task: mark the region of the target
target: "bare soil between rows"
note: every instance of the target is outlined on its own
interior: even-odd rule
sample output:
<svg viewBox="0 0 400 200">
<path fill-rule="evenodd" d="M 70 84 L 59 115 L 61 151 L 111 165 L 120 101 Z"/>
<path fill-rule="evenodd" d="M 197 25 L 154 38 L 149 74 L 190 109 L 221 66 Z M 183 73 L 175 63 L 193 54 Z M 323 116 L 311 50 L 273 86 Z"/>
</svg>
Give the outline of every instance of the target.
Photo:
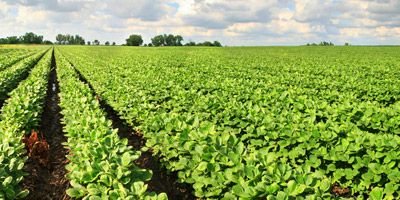
<svg viewBox="0 0 400 200">
<path fill-rule="evenodd" d="M 66 193 L 66 191 L 69 186 L 69 182 L 65 176 L 67 173 L 65 166 L 68 162 L 65 155 L 68 155 L 68 151 L 63 147 L 62 143 L 66 141 L 66 137 L 63 135 L 62 126 L 60 122 L 61 118 L 58 95 L 59 91 L 56 72 L 56 65 L 53 50 L 52 63 L 52 69 L 50 73 L 46 100 L 43 113 L 42 112 L 41 124 L 39 128 L 39 135 L 43 134 L 50 147 L 49 152 L 49 161 L 47 166 L 38 163 L 35 159 L 29 158 L 25 166 L 25 171 L 30 174 L 22 180 L 22 188 L 30 190 L 29 195 L 24 199 L 35 200 L 65 200 L 70 199 Z"/>
</svg>

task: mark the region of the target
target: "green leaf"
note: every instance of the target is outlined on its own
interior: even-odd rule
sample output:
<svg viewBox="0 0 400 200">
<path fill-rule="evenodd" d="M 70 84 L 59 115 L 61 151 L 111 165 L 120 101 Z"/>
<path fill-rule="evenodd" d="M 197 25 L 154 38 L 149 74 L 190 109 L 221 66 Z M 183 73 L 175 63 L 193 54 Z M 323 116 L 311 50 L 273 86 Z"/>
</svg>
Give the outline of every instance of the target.
<svg viewBox="0 0 400 200">
<path fill-rule="evenodd" d="M 266 190 L 267 194 L 273 194 L 279 190 L 280 188 L 278 184 L 276 183 L 272 183 L 272 184 L 266 187 Z"/>
<path fill-rule="evenodd" d="M 168 200 L 168 198 L 167 194 L 163 193 L 160 193 L 159 195 L 158 193 L 157 200 Z"/>
<path fill-rule="evenodd" d="M 386 184 L 385 185 L 384 193 L 387 195 L 388 194 L 394 194 L 398 189 L 399 185 L 392 183 L 388 183 Z"/>
<path fill-rule="evenodd" d="M 75 198 L 79 198 L 84 196 L 84 192 L 80 189 L 70 188 L 69 190 L 68 188 L 66 192 L 70 197 Z"/>
<path fill-rule="evenodd" d="M 293 196 L 297 195 L 296 190 L 297 185 L 295 181 L 292 180 L 288 182 L 287 187 L 287 191 L 288 191 L 287 193 L 292 196 Z"/>
<path fill-rule="evenodd" d="M 373 200 L 382 200 L 383 198 L 383 188 L 375 187 L 370 193 L 370 199 Z"/>
<path fill-rule="evenodd" d="M 324 192 L 328 192 L 330 190 L 331 186 L 330 182 L 328 181 L 330 180 L 325 179 L 321 181 L 320 185 L 320 189 Z"/>
<path fill-rule="evenodd" d="M 27 195 L 28 197 L 29 191 L 30 190 L 24 190 L 20 192 L 16 195 L 16 199 L 21 199 L 26 197 Z"/>
<path fill-rule="evenodd" d="M 247 192 L 246 194 L 246 190 L 243 187 L 239 185 L 236 185 L 232 187 L 232 190 L 235 195 L 245 198 L 249 198 L 251 197 Z"/>
<path fill-rule="evenodd" d="M 289 198 L 289 196 L 285 193 L 281 191 L 279 191 L 276 197 L 277 200 L 288 200 Z"/>
<path fill-rule="evenodd" d="M 11 188 L 5 188 L 5 190 L 6 196 L 10 198 L 10 199 L 14 199 L 16 195 L 15 191 Z"/>
<path fill-rule="evenodd" d="M 306 190 L 307 186 L 303 184 L 298 184 L 295 190 L 295 192 L 294 196 L 302 194 L 305 190 Z"/>
<path fill-rule="evenodd" d="M 10 176 L 8 177 L 4 180 L 2 184 L 3 184 L 4 187 L 8 187 L 8 186 L 12 181 L 14 179 Z"/>
<path fill-rule="evenodd" d="M 141 195 L 145 193 L 147 189 L 147 185 L 144 184 L 144 182 L 137 182 L 133 183 L 133 184 L 132 188 L 136 195 Z"/>
<path fill-rule="evenodd" d="M 87 190 L 90 195 L 96 195 L 101 193 L 101 192 L 97 187 L 95 184 L 88 184 L 87 189 Z"/>
<path fill-rule="evenodd" d="M 198 165 L 197 170 L 201 171 L 205 171 L 207 168 L 207 164 L 209 163 L 205 162 L 202 162 Z"/>
<path fill-rule="evenodd" d="M 129 152 L 125 152 L 122 156 L 121 158 L 122 166 L 126 166 L 125 167 L 129 165 L 131 162 L 131 157 Z"/>
<path fill-rule="evenodd" d="M 113 190 L 114 191 L 110 191 L 109 194 L 109 199 L 116 200 L 120 198 L 120 195 L 117 191 Z"/>
</svg>

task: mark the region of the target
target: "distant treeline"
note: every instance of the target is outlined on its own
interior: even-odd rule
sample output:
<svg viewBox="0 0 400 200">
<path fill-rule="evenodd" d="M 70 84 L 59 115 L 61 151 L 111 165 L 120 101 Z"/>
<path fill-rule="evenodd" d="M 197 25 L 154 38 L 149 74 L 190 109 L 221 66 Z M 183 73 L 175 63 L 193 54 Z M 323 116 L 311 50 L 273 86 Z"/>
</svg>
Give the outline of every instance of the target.
<svg viewBox="0 0 400 200">
<path fill-rule="evenodd" d="M 319 44 L 315 43 L 307 43 L 306 46 L 333 46 L 335 45 L 331 42 L 321 41 Z"/>
<path fill-rule="evenodd" d="M 210 42 L 208 41 L 197 43 L 191 41 L 185 44 L 181 43 L 184 41 L 183 37 L 179 35 L 167 34 L 158 35 L 152 38 L 150 43 L 145 44 L 141 35 L 134 34 L 129 36 L 126 40 L 126 44 L 122 44 L 125 46 L 150 46 L 148 47 L 157 46 L 155 47 L 162 46 L 213 46 L 220 47 L 223 45 L 218 41 Z M 58 44 L 62 44 L 66 45 L 70 44 L 79 45 L 100 45 L 101 43 L 97 38 L 93 41 L 87 41 L 85 44 L 85 39 L 78 35 L 73 36 L 68 34 L 66 35 L 58 34 L 56 38 Z M 116 45 L 116 43 L 107 41 L 103 44 L 107 46 L 110 45 Z"/>
<path fill-rule="evenodd" d="M 320 44 L 314 43 L 307 43 L 306 46 L 333 46 L 335 45 L 331 42 L 321 41 L 323 42 L 318 43 Z M 345 45 L 343 46 L 351 46 L 351 44 L 347 42 L 343 44 Z"/>
<path fill-rule="evenodd" d="M 146 46 L 150 46 L 148 47 L 157 46 L 155 47 L 162 46 L 213 46 L 220 47 L 223 45 L 218 41 L 211 42 L 207 41 L 200 43 L 196 43 L 192 41 L 189 42 L 185 44 L 181 43 L 184 41 L 183 37 L 179 35 L 167 34 L 161 34 L 163 35 L 158 35 L 152 38 L 151 39 L 151 43 L 145 44 L 143 45 Z M 126 40 L 126 46 L 142 46 L 143 44 L 143 40 L 141 35 L 139 35 L 133 34 L 135 35 L 130 35 Z"/>
<path fill-rule="evenodd" d="M 68 45 L 85 45 L 85 39 L 82 37 L 78 35 L 73 36 L 73 35 L 68 34 L 64 35 L 62 34 L 58 34 L 56 37 L 57 44 Z"/>
<path fill-rule="evenodd" d="M 211 42 L 207 41 L 197 43 L 190 41 L 184 44 L 184 38 L 180 35 L 166 34 L 158 35 L 152 38 L 150 43 L 146 44 L 145 45 L 141 35 L 134 34 L 129 36 L 126 40 L 126 46 L 150 46 L 148 47 L 157 46 L 155 47 L 164 46 L 211 46 L 220 47 L 223 45 L 218 41 Z M 43 36 L 39 35 L 29 32 L 24 35 L 20 36 L 11 36 L 4 38 L 0 38 L 0 44 L 52 44 L 54 43 L 48 40 L 43 40 Z M 63 45 L 101 45 L 100 41 L 96 39 L 93 41 L 86 41 L 83 37 L 78 35 L 64 34 L 58 34 L 56 37 L 56 44 Z M 116 43 L 107 41 L 103 45 L 116 45 Z"/>
<path fill-rule="evenodd" d="M 31 32 L 28 32 L 21 36 L 11 36 L 4 38 L 0 38 L 0 44 L 52 44 L 52 42 L 47 40 L 43 40 L 43 36 L 37 35 Z"/>
</svg>

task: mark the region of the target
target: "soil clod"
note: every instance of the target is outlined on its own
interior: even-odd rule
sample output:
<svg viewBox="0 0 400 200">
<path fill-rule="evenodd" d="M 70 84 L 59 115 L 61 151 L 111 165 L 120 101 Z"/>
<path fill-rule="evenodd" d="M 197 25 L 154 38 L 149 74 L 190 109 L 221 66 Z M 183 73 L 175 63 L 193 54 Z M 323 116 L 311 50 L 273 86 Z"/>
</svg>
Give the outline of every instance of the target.
<svg viewBox="0 0 400 200">
<path fill-rule="evenodd" d="M 344 188 L 342 187 L 338 184 L 334 184 L 332 187 L 332 193 L 336 196 L 342 197 L 346 197 L 350 196 L 350 189 L 348 188 Z"/>
<path fill-rule="evenodd" d="M 43 133 L 39 139 L 38 133 L 34 130 L 32 130 L 32 132 L 30 136 L 26 135 L 23 141 L 25 144 L 28 153 L 28 157 L 34 160 L 40 164 L 45 167 L 47 167 L 49 159 L 49 152 L 50 148 L 49 145 L 43 136 Z"/>
</svg>

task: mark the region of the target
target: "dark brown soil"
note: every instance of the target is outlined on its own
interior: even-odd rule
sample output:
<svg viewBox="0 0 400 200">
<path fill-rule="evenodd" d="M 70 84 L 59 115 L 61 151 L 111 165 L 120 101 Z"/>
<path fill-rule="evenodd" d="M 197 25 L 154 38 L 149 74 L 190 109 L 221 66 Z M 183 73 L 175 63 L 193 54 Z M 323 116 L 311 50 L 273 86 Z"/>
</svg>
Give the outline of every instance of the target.
<svg viewBox="0 0 400 200">
<path fill-rule="evenodd" d="M 333 192 L 334 196 L 341 197 L 348 197 L 346 198 L 350 197 L 351 193 L 350 194 L 350 189 L 348 188 L 343 188 L 338 184 L 337 183 L 332 186 L 332 194 Z"/>
<path fill-rule="evenodd" d="M 42 115 L 39 131 L 44 137 L 50 146 L 49 159 L 47 166 L 43 166 L 34 160 L 29 158 L 24 169 L 30 174 L 22 181 L 22 187 L 29 190 L 30 192 L 26 199 L 31 200 L 61 200 L 70 199 L 66 194 L 66 190 L 69 186 L 69 181 L 64 177 L 67 173 L 65 166 L 68 162 L 66 158 L 68 151 L 63 147 L 62 143 L 66 141 L 62 131 L 62 126 L 60 122 L 61 117 L 60 112 L 58 93 L 58 85 L 55 67 L 56 65 L 53 51 L 52 64 L 52 69 L 50 74 L 46 100 L 43 114 Z"/>
<path fill-rule="evenodd" d="M 168 173 L 166 168 L 162 166 L 158 159 L 152 155 L 150 151 L 146 152 L 142 152 L 141 157 L 135 161 L 136 165 L 144 169 L 148 169 L 152 170 L 153 174 L 152 179 L 147 182 L 149 191 L 160 193 L 166 193 L 169 199 L 176 200 L 193 200 L 197 198 L 193 194 L 193 190 L 190 185 L 178 182 L 178 178 L 176 173 Z M 102 109 L 106 112 L 107 118 L 111 120 L 113 128 L 118 129 L 118 133 L 121 138 L 127 138 L 129 142 L 127 143 L 139 152 L 146 142 L 140 133 L 136 132 L 118 116 L 117 112 L 96 94 L 92 86 L 80 73 L 77 69 L 75 69 L 81 81 L 88 84 L 91 89 L 93 93 L 96 97 L 100 104 Z"/>
</svg>

